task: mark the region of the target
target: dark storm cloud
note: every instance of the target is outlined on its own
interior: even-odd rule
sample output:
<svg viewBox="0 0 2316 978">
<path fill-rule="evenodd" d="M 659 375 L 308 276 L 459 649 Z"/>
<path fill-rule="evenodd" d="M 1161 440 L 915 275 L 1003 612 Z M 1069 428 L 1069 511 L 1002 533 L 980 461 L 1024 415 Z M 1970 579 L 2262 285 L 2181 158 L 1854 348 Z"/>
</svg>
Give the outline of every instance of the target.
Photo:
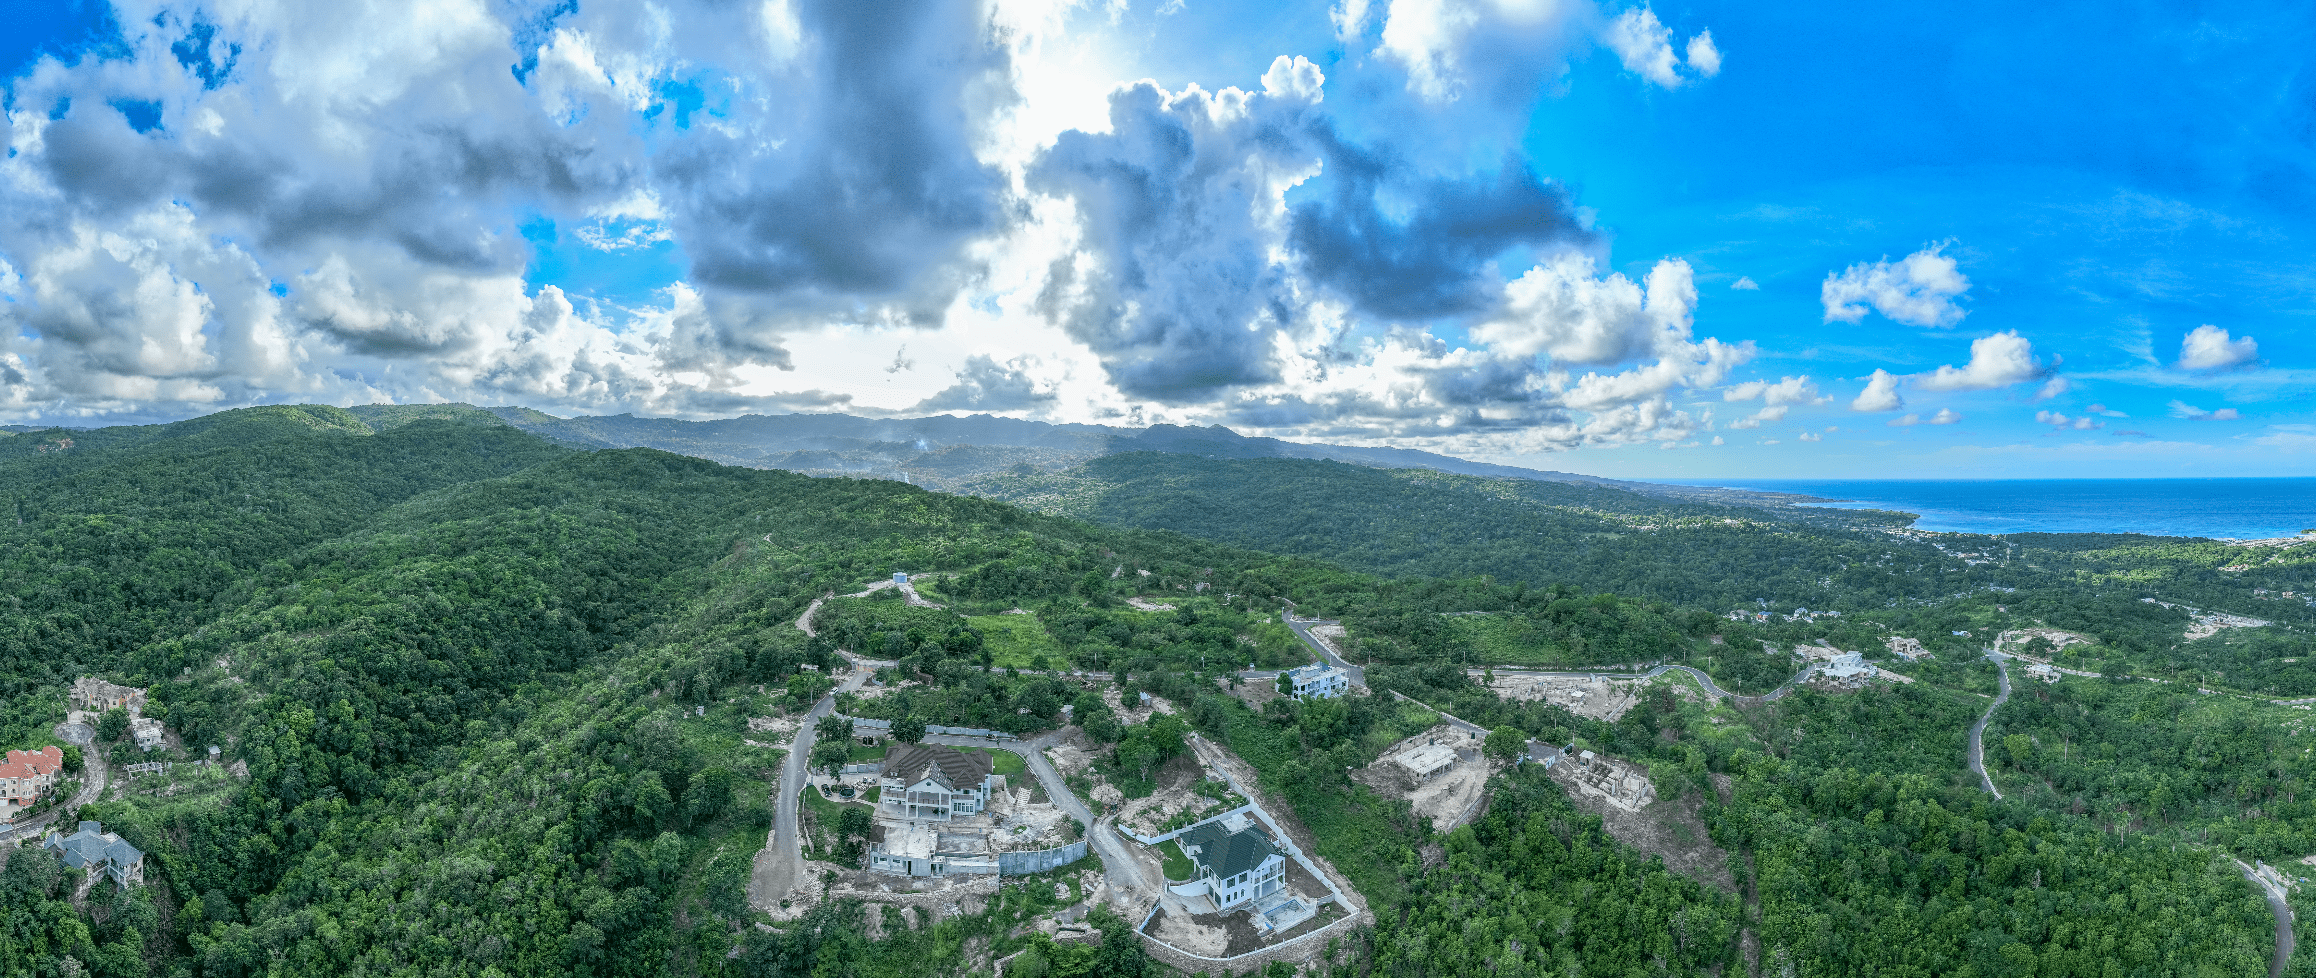
<svg viewBox="0 0 2316 978">
<path fill-rule="evenodd" d="M 795 124 L 774 147 L 760 134 L 696 125 L 690 137 L 656 164 L 692 265 L 692 280 L 706 290 L 777 298 L 788 318 L 861 315 L 866 307 L 898 301 L 903 319 L 931 326 L 972 270 L 957 268 L 960 247 L 1006 220 L 1002 172 L 975 157 L 973 140 L 986 112 L 1011 98 L 1008 54 L 996 42 L 980 7 L 962 4 L 823 2 L 806 4 L 798 13 L 808 40 L 809 70 L 792 79 L 796 89 L 775 96 L 795 103 Z"/>
<path fill-rule="evenodd" d="M 1330 137 L 1321 141 L 1327 163 L 1323 176 L 1306 186 L 1312 198 L 1294 207 L 1291 241 L 1300 254 L 1304 273 L 1378 317 L 1421 319 L 1480 310 L 1493 301 L 1500 287 L 1487 265 L 1490 260 L 1515 246 L 1537 247 L 1590 239 L 1565 188 L 1539 179 L 1521 160 L 1510 159 L 1497 172 L 1466 179 L 1427 179 L 1404 188 L 1396 186 L 1411 169 L 1392 160 L 1388 151 L 1352 145 Z M 1386 200 L 1407 201 L 1409 217 L 1398 222 L 1385 215 Z"/>
</svg>

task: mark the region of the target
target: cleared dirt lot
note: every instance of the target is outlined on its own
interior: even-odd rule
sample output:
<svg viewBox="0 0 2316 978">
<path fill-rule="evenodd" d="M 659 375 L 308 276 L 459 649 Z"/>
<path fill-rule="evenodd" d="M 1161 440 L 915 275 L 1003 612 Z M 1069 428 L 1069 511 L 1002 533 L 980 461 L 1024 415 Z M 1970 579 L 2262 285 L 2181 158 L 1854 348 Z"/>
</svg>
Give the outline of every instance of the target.
<svg viewBox="0 0 2316 978">
<path fill-rule="evenodd" d="M 1429 819 L 1437 831 L 1446 832 L 1473 819 L 1481 809 L 1480 802 L 1495 766 L 1483 758 L 1462 729 L 1444 723 L 1392 745 L 1373 763 L 1353 774 L 1353 778 L 1387 796 L 1409 800 L 1417 815 Z M 1397 761 L 1433 744 L 1448 746 L 1457 752 L 1455 764 L 1427 779 L 1419 780 Z"/>
</svg>

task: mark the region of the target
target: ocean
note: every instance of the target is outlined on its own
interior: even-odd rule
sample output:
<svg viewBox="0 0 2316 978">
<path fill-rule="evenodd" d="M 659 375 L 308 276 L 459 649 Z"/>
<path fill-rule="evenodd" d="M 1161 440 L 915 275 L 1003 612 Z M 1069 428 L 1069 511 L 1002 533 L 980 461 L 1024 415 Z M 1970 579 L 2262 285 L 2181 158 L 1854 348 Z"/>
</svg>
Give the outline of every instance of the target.
<svg viewBox="0 0 2316 978">
<path fill-rule="evenodd" d="M 2316 527 L 2316 478 L 2216 478 L 2212 479 L 1939 480 L 1742 480 L 1672 479 L 1655 481 L 1690 486 L 1716 486 L 1805 495 L 1840 501 L 1820 504 L 1833 507 L 1887 509 L 1919 514 L 1918 529 L 1980 533 L 2054 532 L 2132 533 L 2174 536 L 2256 539 L 2291 536 Z"/>
</svg>

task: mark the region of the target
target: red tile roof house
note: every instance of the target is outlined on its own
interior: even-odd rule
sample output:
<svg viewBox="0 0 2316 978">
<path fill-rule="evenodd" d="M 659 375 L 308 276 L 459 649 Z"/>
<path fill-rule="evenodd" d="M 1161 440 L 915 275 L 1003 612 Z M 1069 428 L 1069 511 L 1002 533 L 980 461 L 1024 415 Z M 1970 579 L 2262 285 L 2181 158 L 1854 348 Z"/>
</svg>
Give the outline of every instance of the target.
<svg viewBox="0 0 2316 978">
<path fill-rule="evenodd" d="M 4 762 L 0 762 L 0 822 L 12 821 L 16 814 L 31 806 L 42 792 L 57 781 L 63 766 L 63 756 L 60 748 L 51 745 L 38 752 L 8 750 Z"/>
</svg>

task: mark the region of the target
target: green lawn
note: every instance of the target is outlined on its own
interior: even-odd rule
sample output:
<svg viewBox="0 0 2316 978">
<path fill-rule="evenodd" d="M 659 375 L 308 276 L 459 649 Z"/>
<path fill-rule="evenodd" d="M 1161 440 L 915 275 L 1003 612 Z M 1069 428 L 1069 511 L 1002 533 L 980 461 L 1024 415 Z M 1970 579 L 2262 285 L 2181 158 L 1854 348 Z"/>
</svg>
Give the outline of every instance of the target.
<svg viewBox="0 0 2316 978">
<path fill-rule="evenodd" d="M 882 761 L 886 756 L 888 749 L 886 740 L 880 739 L 873 746 L 859 744 L 856 740 L 851 748 L 850 763 L 860 763 L 868 761 Z"/>
<path fill-rule="evenodd" d="M 1034 657 L 1043 656 L 1047 661 L 1047 668 L 1064 668 L 1068 661 L 1060 646 L 1047 633 L 1035 615 L 1000 615 L 968 616 L 966 621 L 983 635 L 993 654 L 993 665 L 998 668 L 1031 669 Z"/>
<path fill-rule="evenodd" d="M 992 756 L 994 773 L 1001 775 L 1015 775 L 1027 773 L 1026 761 L 1019 755 L 1010 751 L 977 747 L 956 747 L 957 750 L 990 754 Z"/>
<path fill-rule="evenodd" d="M 1183 882 L 1190 879 L 1196 869 L 1174 840 L 1168 840 L 1157 847 L 1163 863 L 1163 870 L 1169 882 Z"/>
</svg>

